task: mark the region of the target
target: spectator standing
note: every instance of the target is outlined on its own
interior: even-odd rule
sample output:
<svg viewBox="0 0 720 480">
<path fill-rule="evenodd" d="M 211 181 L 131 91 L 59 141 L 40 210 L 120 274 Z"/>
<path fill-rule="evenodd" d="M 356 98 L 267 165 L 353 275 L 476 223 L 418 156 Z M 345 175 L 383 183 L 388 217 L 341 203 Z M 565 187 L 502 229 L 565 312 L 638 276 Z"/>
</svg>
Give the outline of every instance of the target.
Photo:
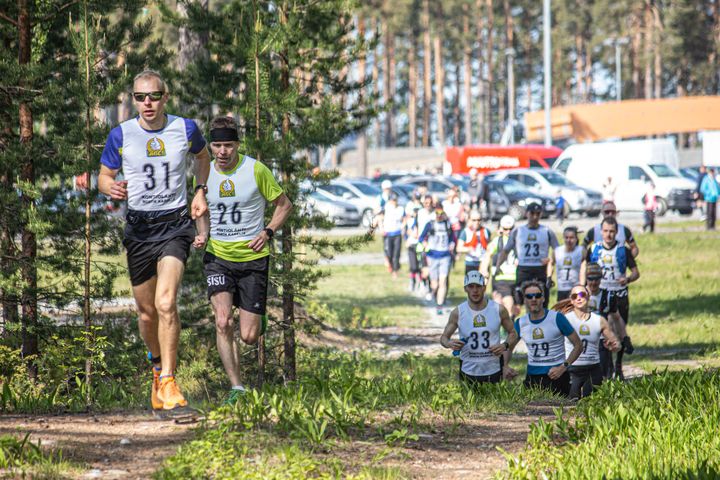
<svg viewBox="0 0 720 480">
<path fill-rule="evenodd" d="M 606 182 L 603 183 L 602 190 L 602 195 L 603 203 L 610 202 L 614 202 L 616 193 L 617 185 L 613 183 L 611 175 L 609 176 Z"/>
<path fill-rule="evenodd" d="M 654 184 L 651 179 L 646 179 L 646 189 L 643 196 L 644 208 L 644 220 L 643 231 L 653 233 L 655 226 L 655 215 L 658 205 L 656 198 Z"/>
<path fill-rule="evenodd" d="M 714 168 L 710 168 L 703 179 L 700 187 L 700 191 L 704 199 L 706 206 L 706 228 L 709 230 L 714 230 L 716 221 L 716 212 L 718 196 L 720 196 L 720 186 L 717 181 Z"/>
<path fill-rule="evenodd" d="M 701 220 L 706 220 L 705 212 L 704 207 L 704 200 L 703 196 L 701 192 L 701 185 L 703 180 L 707 174 L 707 168 L 703 165 L 699 167 L 699 175 L 697 180 L 695 193 L 694 196 L 696 201 L 696 205 L 700 210 L 701 216 Z"/>
<path fill-rule="evenodd" d="M 468 183 L 467 192 L 469 199 L 469 207 L 471 210 L 475 209 L 480 210 L 480 205 L 482 198 L 482 193 L 483 183 L 482 178 L 478 176 L 478 171 L 474 167 L 470 171 L 470 182 Z"/>
<path fill-rule="evenodd" d="M 559 221 L 561 226 L 563 222 L 565 217 L 565 209 L 566 201 L 562 195 L 562 192 L 559 188 L 557 192 L 556 203 L 556 217 Z"/>
</svg>

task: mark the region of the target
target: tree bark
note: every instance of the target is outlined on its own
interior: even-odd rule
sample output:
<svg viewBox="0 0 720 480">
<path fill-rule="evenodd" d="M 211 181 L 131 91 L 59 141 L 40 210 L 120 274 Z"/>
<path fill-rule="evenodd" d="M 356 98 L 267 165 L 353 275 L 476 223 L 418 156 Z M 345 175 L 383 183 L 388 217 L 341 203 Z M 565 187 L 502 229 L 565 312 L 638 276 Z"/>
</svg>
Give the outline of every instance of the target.
<svg viewBox="0 0 720 480">
<path fill-rule="evenodd" d="M 488 89 L 486 85 L 485 67 L 487 66 L 486 59 L 485 25 L 484 4 L 484 0 L 476 0 L 475 8 L 477 17 L 476 22 L 477 33 L 476 32 L 479 51 L 478 52 L 478 115 L 477 113 L 478 121 L 477 136 L 479 143 L 486 143 L 487 108 L 485 97 Z"/>
<path fill-rule="evenodd" d="M 654 48 L 654 90 L 655 98 L 662 98 L 662 54 L 661 50 L 662 38 L 662 25 L 660 15 L 659 6 L 656 5 L 653 9 L 653 17 L 655 37 L 653 42 Z"/>
<path fill-rule="evenodd" d="M 491 142 L 493 119 L 493 103 L 494 81 L 494 62 L 493 39 L 494 21 L 493 0 L 485 0 L 486 4 L 487 18 L 487 45 L 485 63 L 487 70 L 487 84 L 486 107 L 485 142 Z"/>
<path fill-rule="evenodd" d="M 389 147 L 395 147 L 397 135 L 395 117 L 396 113 L 395 98 L 396 88 L 397 84 L 396 79 L 395 42 L 394 33 L 389 25 L 386 29 L 385 45 L 386 47 L 385 64 L 387 83 L 383 85 L 384 91 L 387 91 L 387 98 L 386 105 L 391 106 L 386 113 L 385 145 Z M 382 24 L 386 26 L 389 22 L 387 21 Z"/>
<path fill-rule="evenodd" d="M 33 357 L 39 354 L 38 345 L 37 322 L 37 272 L 35 263 L 37 251 L 36 237 L 25 218 L 21 228 L 21 273 L 23 284 L 21 296 L 22 314 L 22 343 L 21 354 L 23 358 Z M 21 102 L 19 106 L 20 142 L 26 146 L 26 154 L 20 173 L 20 181 L 34 186 L 35 178 L 34 157 L 31 152 L 31 145 L 33 138 L 33 115 L 30 105 L 26 102 Z M 31 59 L 32 25 L 29 8 L 27 0 L 18 0 L 18 18 L 19 48 L 18 57 L 20 65 L 28 65 Z M 24 211 L 28 214 L 35 208 L 33 201 L 24 188 L 21 197 L 21 204 Z M 33 359 L 27 362 L 27 370 L 29 377 L 33 380 L 37 378 L 37 365 Z"/>
<path fill-rule="evenodd" d="M 463 124 L 464 137 L 463 142 L 471 145 L 473 128 L 472 121 L 472 92 L 471 88 L 472 66 L 472 42 L 470 38 L 470 21 L 469 4 L 463 4 L 463 37 L 465 44 L 463 51 L 463 87 L 465 108 L 463 114 L 464 119 Z M 456 141 L 460 144 L 460 139 L 456 137 Z"/>
<path fill-rule="evenodd" d="M 455 64 L 455 91 L 453 109 L 453 145 L 461 145 L 461 122 L 460 101 L 463 94 L 461 80 L 461 66 L 459 62 Z"/>
<path fill-rule="evenodd" d="M 589 39 L 585 37 L 584 43 L 585 49 L 584 64 L 584 73 L 585 85 L 584 92 L 585 92 L 584 101 L 589 104 L 592 100 L 593 91 L 592 86 L 593 76 L 592 67 L 593 63 L 592 56 L 592 45 Z"/>
<path fill-rule="evenodd" d="M 640 20 L 637 15 L 633 15 L 631 27 L 632 34 L 630 54 L 631 55 L 632 73 L 632 81 L 634 89 L 634 98 L 641 98 L 642 95 L 640 60 L 641 36 L 641 29 Z"/>
<path fill-rule="evenodd" d="M 652 53 L 653 49 L 654 35 L 653 31 L 654 21 L 652 14 L 652 0 L 646 0 L 644 11 L 644 53 L 643 57 L 644 69 L 644 98 L 649 99 L 653 97 L 653 80 L 652 76 L 653 70 L 653 57 Z"/>
<path fill-rule="evenodd" d="M 373 52 L 372 77 L 373 93 L 375 98 L 379 98 L 379 65 L 380 61 L 378 51 L 378 47 L 376 47 Z M 374 129 L 375 145 L 378 147 L 382 146 L 381 125 L 379 117 L 374 120 Z M 377 32 L 378 26 L 378 20 L 373 17 L 372 20 L 372 28 L 373 32 Z"/>
<path fill-rule="evenodd" d="M 583 42 L 579 31 L 576 31 L 574 35 L 575 51 L 576 56 L 575 63 L 575 90 L 572 103 L 579 103 L 581 98 L 584 96 L 583 89 L 584 84 L 583 79 L 584 70 L 583 65 Z"/>
<path fill-rule="evenodd" d="M 413 148 L 417 146 L 417 112 L 418 74 L 416 48 L 416 39 L 413 34 L 410 39 L 408 54 L 408 129 L 409 147 Z"/>
<path fill-rule="evenodd" d="M 422 144 L 425 148 L 430 145 L 431 134 L 430 119 L 432 99 L 431 69 L 432 49 L 431 45 L 430 26 L 429 0 L 423 0 L 422 6 L 423 44 L 423 114 L 422 140 Z"/>
<path fill-rule="evenodd" d="M 436 33 L 433 40 L 434 44 L 434 61 L 435 67 L 434 71 L 435 75 L 436 105 L 437 136 L 439 145 L 444 146 L 446 141 L 445 134 L 444 101 L 444 70 L 442 52 L 442 44 L 440 34 Z"/>
<path fill-rule="evenodd" d="M 288 276 L 293 269 L 292 253 L 293 249 L 293 228 L 286 223 L 282 228 L 280 237 L 284 259 L 282 268 L 283 272 L 282 295 L 283 325 L 284 355 L 284 371 L 285 381 L 296 381 L 296 355 L 294 301 L 294 287 Z M 288 63 L 289 57 L 286 50 L 282 55 L 281 72 L 281 85 L 284 91 L 288 91 L 291 87 L 289 78 L 291 67 Z M 291 182 L 291 159 L 286 159 L 282 173 L 284 182 L 288 184 Z M 290 118 L 286 112 L 283 116 L 282 129 L 282 134 L 285 138 L 290 133 Z M 283 1 L 280 13 L 280 23 L 286 25 L 288 21 L 287 14 L 287 1 Z"/>
<path fill-rule="evenodd" d="M 367 138 L 367 136 L 365 129 L 363 129 L 358 136 L 357 146 L 360 154 L 360 174 L 366 178 L 368 175 Z M 367 64 L 367 60 L 365 50 L 363 50 L 359 57 L 358 66 L 358 82 L 365 82 Z M 366 35 L 365 18 L 361 13 L 357 20 L 358 37 L 364 40 Z M 365 96 L 363 87 L 358 92 L 358 103 L 362 104 Z"/>
<path fill-rule="evenodd" d="M 177 66 L 179 71 L 183 71 L 187 69 L 189 65 L 202 59 L 206 59 L 208 55 L 206 48 L 208 37 L 206 33 L 198 33 L 183 25 L 178 28 L 178 45 Z M 185 2 L 177 2 L 177 12 L 181 18 L 187 18 L 187 8 Z M 208 10 L 209 4 L 209 0 L 190 0 L 200 5 L 204 10 Z"/>
</svg>

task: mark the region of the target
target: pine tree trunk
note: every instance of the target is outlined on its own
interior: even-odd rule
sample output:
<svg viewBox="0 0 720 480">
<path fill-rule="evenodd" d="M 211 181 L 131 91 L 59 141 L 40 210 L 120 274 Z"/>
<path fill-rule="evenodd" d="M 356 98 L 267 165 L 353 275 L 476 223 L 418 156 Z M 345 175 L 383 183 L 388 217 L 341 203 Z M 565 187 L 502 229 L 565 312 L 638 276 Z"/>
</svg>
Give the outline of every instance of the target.
<svg viewBox="0 0 720 480">
<path fill-rule="evenodd" d="M 3 214 L 0 218 L 0 270 L 9 276 L 15 271 L 16 262 L 11 259 L 18 257 L 12 241 L 13 235 L 8 224 L 9 215 Z M 2 306 L 2 337 L 8 337 L 7 328 L 9 324 L 17 324 L 19 320 L 18 299 L 11 291 L 0 289 L 0 299 Z M 0 158 L 9 144 L 15 137 L 11 124 L 10 105 L 3 102 L 0 106 L 0 146 Z M 0 165 L 0 190 L 8 192 L 13 190 L 12 178 L 13 176 L 8 165 Z"/>
<path fill-rule="evenodd" d="M 472 121 L 472 92 L 471 88 L 472 66 L 472 43 L 470 39 L 470 23 L 469 4 L 463 4 L 463 37 L 465 40 L 465 47 L 463 50 L 463 87 L 465 108 L 463 113 L 464 119 L 463 124 L 464 138 L 463 140 L 465 144 L 471 144 L 473 128 Z M 459 137 L 455 139 L 460 144 Z"/>
<path fill-rule="evenodd" d="M 592 88 L 593 74 L 592 67 L 593 63 L 592 56 L 592 47 L 591 43 L 588 38 L 584 39 L 585 52 L 584 63 L 585 95 L 584 99 L 585 103 L 590 103 L 592 100 L 593 91 Z"/>
<path fill-rule="evenodd" d="M 486 0 L 487 22 L 487 45 L 485 63 L 487 70 L 486 114 L 485 131 L 484 138 L 486 142 L 491 142 L 493 119 L 493 104 L 494 80 L 494 48 L 493 44 L 494 37 L 493 33 L 494 27 L 494 19 L 493 0 Z"/>
<path fill-rule="evenodd" d="M 653 66 L 653 58 L 652 54 L 654 37 L 653 30 L 654 20 L 652 14 L 652 0 L 646 0 L 644 12 L 644 24 L 645 28 L 644 37 L 644 98 L 649 99 L 653 97 L 653 80 L 652 76 Z"/>
<path fill-rule="evenodd" d="M 21 353 L 23 358 L 38 355 L 37 313 L 37 272 L 35 263 L 37 251 L 36 236 L 25 222 L 21 227 L 21 274 L 23 285 L 21 297 L 22 313 L 22 344 Z M 35 173 L 34 158 L 30 151 L 30 145 L 33 139 L 33 115 L 29 104 L 21 102 L 19 106 L 20 136 L 20 142 L 28 146 L 28 152 L 20 172 L 20 180 L 31 185 L 35 184 Z M 26 65 L 30 63 L 31 54 L 32 30 L 29 7 L 27 0 L 18 0 L 19 65 Z M 21 203 L 23 210 L 29 214 L 34 207 L 33 200 L 24 190 L 21 196 Z M 32 360 L 27 363 L 27 371 L 30 379 L 36 379 L 38 371 L 36 362 Z"/>
<path fill-rule="evenodd" d="M 375 98 L 379 98 L 379 65 L 380 61 L 378 51 L 378 47 L 376 47 L 373 52 L 372 79 L 373 93 Z M 382 136 L 380 119 L 377 117 L 374 122 L 374 128 L 375 146 L 380 147 L 382 144 Z M 377 32 L 378 25 L 378 21 L 376 18 L 372 18 L 372 28 L 373 32 Z"/>
<path fill-rule="evenodd" d="M 634 98 L 641 98 L 642 96 L 640 60 L 641 34 L 641 27 L 639 19 L 635 14 L 631 26 L 632 35 L 631 44 L 632 81 L 634 89 Z"/>
<path fill-rule="evenodd" d="M 486 54 L 485 29 L 484 0 L 476 0 L 475 8 L 476 12 L 477 43 L 479 47 L 478 58 L 478 111 L 477 115 L 478 119 L 477 137 L 479 143 L 486 143 L 487 106 L 485 98 L 487 90 L 485 71 L 486 61 Z"/>
<path fill-rule="evenodd" d="M 290 279 L 290 274 L 293 269 L 293 261 L 292 257 L 293 247 L 293 236 L 292 227 L 287 224 L 282 227 L 280 237 L 284 259 L 282 268 L 283 274 L 282 291 L 283 328 L 284 350 L 284 371 L 285 381 L 296 381 L 296 355 L 294 301 L 294 287 Z M 288 91 L 290 87 L 290 74 L 291 68 L 288 62 L 289 58 L 285 50 L 281 66 L 281 84 L 284 91 Z M 281 166 L 284 183 L 291 184 L 291 159 L 284 161 Z M 285 138 L 290 132 L 290 119 L 288 114 L 284 114 L 282 128 L 282 134 Z M 287 16 L 287 1 L 283 1 L 280 15 L 281 24 L 286 25 L 288 21 Z"/>
<path fill-rule="evenodd" d="M 453 109 L 453 116 L 452 120 L 453 124 L 453 145 L 461 145 L 461 123 L 460 100 L 463 94 L 461 80 L 461 66 L 459 62 L 455 64 L 455 91 Z"/>
<path fill-rule="evenodd" d="M 408 129 L 409 147 L 413 148 L 417 146 L 417 98 L 418 82 L 416 46 L 416 39 L 413 35 L 410 39 L 408 54 Z"/>
<path fill-rule="evenodd" d="M 572 103 L 579 103 L 580 99 L 583 98 L 583 85 L 584 87 L 583 76 L 584 71 L 582 59 L 583 51 L 582 38 L 578 30 L 574 33 L 575 53 L 576 57 L 575 62 L 575 90 Z"/>
<path fill-rule="evenodd" d="M 386 137 L 385 144 L 388 147 L 394 147 L 396 143 L 397 134 L 395 121 L 396 107 L 394 103 L 397 83 L 396 78 L 395 45 L 395 40 L 393 30 L 388 26 L 386 29 L 385 43 L 386 49 L 385 64 L 387 83 L 383 85 L 384 91 L 387 91 L 387 98 L 386 105 L 390 103 L 390 108 L 386 113 L 386 124 L 385 133 Z M 384 22 L 383 25 L 385 25 L 389 22 Z"/>
<path fill-rule="evenodd" d="M 439 145 L 444 146 L 446 141 L 445 134 L 444 101 L 444 70 L 442 52 L 442 45 L 440 35 L 436 34 L 433 39 L 434 45 L 435 82 L 436 98 L 436 116 L 438 141 Z"/>
<path fill-rule="evenodd" d="M 432 52 L 430 30 L 429 0 L 423 0 L 422 6 L 423 44 L 423 116 L 422 139 L 422 146 L 427 147 L 430 145 L 431 134 L 430 119 L 432 99 L 431 68 Z"/>
<path fill-rule="evenodd" d="M 654 88 L 655 98 L 662 98 L 662 55 L 661 51 L 662 37 L 662 25 L 660 15 L 659 6 L 656 5 L 653 9 L 653 17 L 655 37 L 653 42 L 654 52 Z"/>
<path fill-rule="evenodd" d="M 367 139 L 367 135 L 364 128 L 359 134 L 357 144 L 360 155 L 360 174 L 366 178 L 368 175 Z M 365 82 L 367 64 L 367 60 L 365 50 L 363 50 L 359 57 L 358 68 L 358 82 Z M 359 38 L 364 39 L 366 35 L 365 18 L 360 14 L 357 20 L 357 29 Z M 359 103 L 362 103 L 364 96 L 364 87 L 358 91 Z"/>
</svg>

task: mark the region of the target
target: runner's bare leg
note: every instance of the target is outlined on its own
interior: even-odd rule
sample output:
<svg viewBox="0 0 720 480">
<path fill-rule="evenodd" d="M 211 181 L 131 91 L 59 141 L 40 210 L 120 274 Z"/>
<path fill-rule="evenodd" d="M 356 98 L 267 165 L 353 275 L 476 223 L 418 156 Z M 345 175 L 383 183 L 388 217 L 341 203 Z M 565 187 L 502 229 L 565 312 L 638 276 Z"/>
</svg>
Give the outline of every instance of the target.
<svg viewBox="0 0 720 480">
<path fill-rule="evenodd" d="M 157 277 L 155 276 L 145 282 L 132 288 L 139 315 L 138 325 L 141 336 L 148 349 L 155 358 L 161 355 L 160 344 L 158 340 L 158 314 L 155 305 L 155 294 Z"/>
<path fill-rule="evenodd" d="M 180 324 L 177 306 L 177 294 L 184 270 L 184 264 L 180 259 L 170 256 L 164 256 L 158 263 L 157 269 L 158 273 L 155 294 L 155 305 L 158 315 L 158 338 L 161 352 L 162 368 L 162 375 L 173 375 L 176 369 L 178 344 L 180 331 Z"/>
</svg>

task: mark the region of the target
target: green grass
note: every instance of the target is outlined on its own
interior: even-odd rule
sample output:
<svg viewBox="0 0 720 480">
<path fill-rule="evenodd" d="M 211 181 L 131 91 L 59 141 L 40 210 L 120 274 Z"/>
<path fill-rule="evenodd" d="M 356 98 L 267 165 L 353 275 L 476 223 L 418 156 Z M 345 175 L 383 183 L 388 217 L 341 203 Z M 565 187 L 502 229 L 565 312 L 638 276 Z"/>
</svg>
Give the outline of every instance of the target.
<svg viewBox="0 0 720 480">
<path fill-rule="evenodd" d="M 696 370 L 692 372 L 668 373 L 647 377 L 625 384 L 614 382 L 604 386 L 592 396 L 580 403 L 574 413 L 574 422 L 559 412 L 555 421 L 550 423 L 540 422 L 532 427 L 526 451 L 517 456 L 507 455 L 510 462 L 509 470 L 500 476 L 513 479 L 546 478 L 575 480 L 608 478 L 639 479 L 711 479 L 720 477 L 720 376 L 717 371 Z"/>
</svg>

